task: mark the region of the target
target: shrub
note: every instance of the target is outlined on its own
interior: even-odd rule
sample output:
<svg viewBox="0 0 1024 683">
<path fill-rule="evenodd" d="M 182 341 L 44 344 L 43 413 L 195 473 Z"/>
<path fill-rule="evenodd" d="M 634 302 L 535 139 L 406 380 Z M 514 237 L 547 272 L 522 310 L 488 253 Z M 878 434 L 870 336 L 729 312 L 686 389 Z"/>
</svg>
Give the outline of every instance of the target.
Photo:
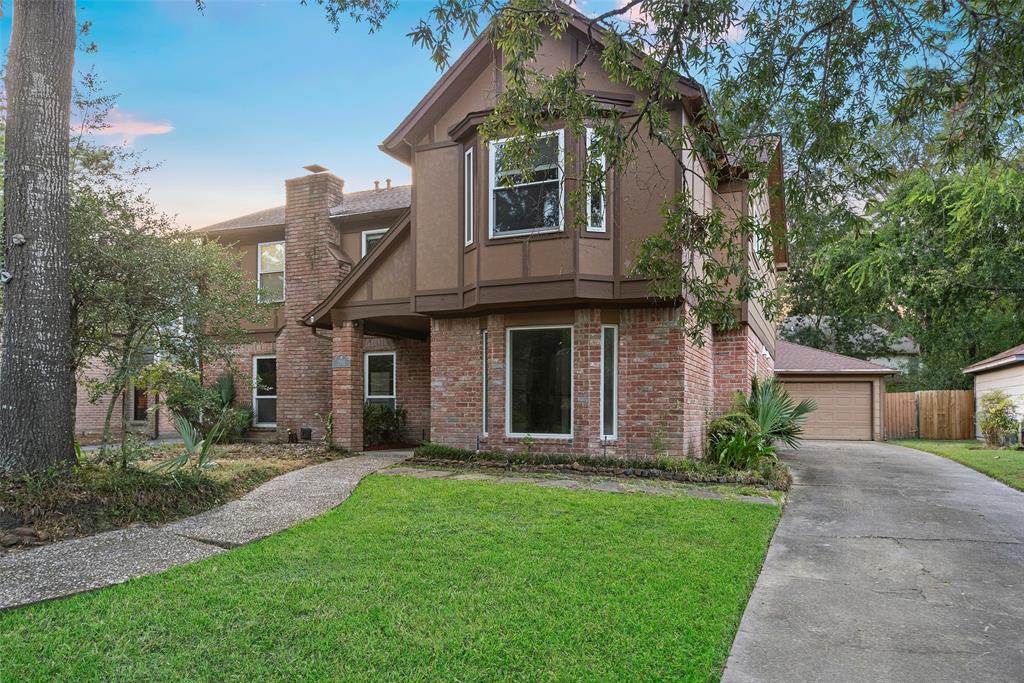
<svg viewBox="0 0 1024 683">
<path fill-rule="evenodd" d="M 363 423 L 363 431 L 364 441 L 367 446 L 398 444 L 403 441 L 403 434 L 407 421 L 407 412 L 403 407 L 367 402 L 364 404 Z"/>
<path fill-rule="evenodd" d="M 709 447 L 713 448 L 716 444 L 737 434 L 759 434 L 759 428 L 756 422 L 745 412 L 734 411 L 713 419 L 707 426 L 707 436 Z"/>
<path fill-rule="evenodd" d="M 980 413 L 979 426 L 987 445 L 993 447 L 999 447 L 1007 437 L 1015 432 L 1018 426 L 1018 420 L 1016 416 L 1016 407 L 1012 399 L 1003 390 L 992 390 L 982 395 L 980 399 Z"/>
<path fill-rule="evenodd" d="M 723 467 L 740 470 L 751 470 L 760 468 L 766 460 L 774 460 L 776 456 L 774 447 L 759 433 L 750 433 L 741 431 L 719 439 L 710 451 L 712 457 Z"/>
<path fill-rule="evenodd" d="M 251 427 L 252 414 L 249 409 L 231 406 L 235 398 L 234 377 L 229 371 L 219 376 L 211 386 L 204 386 L 195 373 L 164 363 L 150 366 L 144 370 L 140 382 L 152 390 L 160 392 L 163 396 L 163 402 L 172 414 L 183 417 L 200 433 L 209 435 L 217 442 L 228 442 L 236 440 Z"/>
<path fill-rule="evenodd" d="M 793 449 L 798 445 L 805 421 L 810 412 L 816 409 L 816 403 L 808 398 L 796 405 L 779 379 L 773 377 L 763 381 L 755 377 L 751 381 L 751 390 L 749 395 L 741 395 L 737 397 L 737 408 L 746 413 L 757 423 L 760 433 L 770 445 L 780 441 Z"/>
</svg>

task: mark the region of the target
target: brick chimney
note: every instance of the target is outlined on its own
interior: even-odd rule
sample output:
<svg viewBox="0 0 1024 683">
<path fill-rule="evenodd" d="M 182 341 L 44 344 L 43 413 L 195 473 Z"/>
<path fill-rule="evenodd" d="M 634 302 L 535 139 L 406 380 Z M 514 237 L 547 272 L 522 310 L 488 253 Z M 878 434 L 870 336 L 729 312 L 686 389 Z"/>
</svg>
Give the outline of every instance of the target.
<svg viewBox="0 0 1024 683">
<path fill-rule="evenodd" d="M 276 339 L 278 382 L 277 421 L 279 434 L 283 437 L 289 428 L 299 437 L 301 428 L 311 428 L 314 441 L 323 435 L 323 427 L 316 413 L 325 414 L 331 410 L 331 339 L 322 331 L 316 333 L 299 322 L 307 312 L 320 303 L 347 273 L 351 266 L 334 259 L 326 244 L 337 239 L 337 231 L 329 218 L 329 209 L 342 201 L 344 181 L 322 167 L 314 165 L 310 174 L 286 180 L 285 236 L 286 244 L 286 298 L 284 308 L 285 325 Z"/>
</svg>

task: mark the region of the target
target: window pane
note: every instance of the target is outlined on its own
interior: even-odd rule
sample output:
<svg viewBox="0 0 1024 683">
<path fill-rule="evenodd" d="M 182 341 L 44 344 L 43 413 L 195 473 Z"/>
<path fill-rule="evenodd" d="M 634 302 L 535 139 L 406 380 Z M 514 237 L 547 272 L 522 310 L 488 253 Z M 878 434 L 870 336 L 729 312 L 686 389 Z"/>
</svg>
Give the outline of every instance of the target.
<svg viewBox="0 0 1024 683">
<path fill-rule="evenodd" d="M 265 244 L 260 246 L 260 272 L 266 273 L 273 272 L 282 272 L 284 269 L 285 255 L 284 242 L 276 242 L 278 243 Z"/>
<path fill-rule="evenodd" d="M 571 330 L 567 328 L 510 331 L 510 428 L 512 433 L 535 434 L 571 434 Z"/>
<path fill-rule="evenodd" d="M 372 249 L 383 239 L 385 233 L 379 233 L 375 234 L 370 234 L 365 236 L 366 254 L 369 254 Z"/>
<path fill-rule="evenodd" d="M 257 398 L 255 408 L 256 422 L 262 424 L 272 424 L 276 423 L 276 398 Z"/>
<path fill-rule="evenodd" d="M 533 164 L 534 174 L 526 180 L 530 182 L 556 178 L 559 158 L 559 139 L 557 135 L 549 135 L 538 140 L 534 148 Z M 504 145 L 499 143 L 496 147 L 495 164 L 495 173 L 500 176 L 507 176 L 515 182 L 519 182 L 521 177 L 519 173 L 520 169 L 511 164 L 506 164 Z"/>
<path fill-rule="evenodd" d="M 390 396 L 394 394 L 394 357 L 390 355 L 372 355 L 367 357 L 368 388 L 367 396 Z"/>
<path fill-rule="evenodd" d="M 511 188 L 494 189 L 494 234 L 506 232 L 525 230 L 534 230 L 559 227 L 559 182 L 554 181 Z"/>
<path fill-rule="evenodd" d="M 260 302 L 280 302 L 284 300 L 284 272 L 276 272 L 274 273 L 263 273 L 260 277 L 260 289 L 262 290 L 260 298 Z"/>
<path fill-rule="evenodd" d="M 370 405 L 380 405 L 387 406 L 391 408 L 394 408 L 396 404 L 396 400 L 393 398 L 369 398 L 364 402 Z"/>
<path fill-rule="evenodd" d="M 145 389 L 137 388 L 133 388 L 133 421 L 144 421 L 147 419 L 148 399 L 148 394 Z"/>
<path fill-rule="evenodd" d="M 617 358 L 616 330 L 607 326 L 603 331 L 603 356 L 602 379 L 603 391 L 602 414 L 602 436 L 615 436 L 616 432 L 615 418 L 616 414 L 616 385 L 615 381 Z"/>
<path fill-rule="evenodd" d="M 466 151 L 464 159 L 464 241 L 466 245 L 472 244 L 474 238 L 473 223 L 474 214 L 473 207 L 473 188 L 474 174 L 473 153 L 472 149 Z"/>
<path fill-rule="evenodd" d="M 276 396 L 276 358 L 261 358 L 256 360 L 257 387 L 256 392 L 258 396 Z"/>
</svg>

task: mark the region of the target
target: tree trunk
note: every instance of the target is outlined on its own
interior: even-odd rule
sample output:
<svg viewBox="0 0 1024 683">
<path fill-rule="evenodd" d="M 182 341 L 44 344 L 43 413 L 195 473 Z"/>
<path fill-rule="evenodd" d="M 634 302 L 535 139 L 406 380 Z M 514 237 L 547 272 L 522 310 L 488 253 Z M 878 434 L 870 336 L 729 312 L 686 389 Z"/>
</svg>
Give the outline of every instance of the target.
<svg viewBox="0 0 1024 683">
<path fill-rule="evenodd" d="M 70 466 L 74 462 L 72 417 L 68 409 L 68 395 L 75 390 L 71 371 L 69 253 L 69 127 L 72 69 L 76 35 L 74 2 L 14 0 L 11 41 L 7 58 L 6 91 L 8 100 L 4 200 L 4 269 L 11 277 L 4 287 L 4 343 L 0 359 L 0 473 L 9 474 Z"/>
</svg>

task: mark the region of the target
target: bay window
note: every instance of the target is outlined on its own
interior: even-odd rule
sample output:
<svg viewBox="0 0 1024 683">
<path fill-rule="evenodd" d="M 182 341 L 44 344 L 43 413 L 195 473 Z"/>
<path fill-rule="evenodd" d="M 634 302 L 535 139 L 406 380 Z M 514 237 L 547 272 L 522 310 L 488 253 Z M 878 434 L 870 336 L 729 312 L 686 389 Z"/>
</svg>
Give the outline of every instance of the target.
<svg viewBox="0 0 1024 683">
<path fill-rule="evenodd" d="M 590 179 L 594 182 L 589 189 L 587 205 L 589 218 L 586 231 L 603 233 L 607 231 L 606 224 L 605 192 L 606 180 L 606 160 L 603 154 L 599 156 L 596 162 L 590 158 L 594 137 L 594 130 L 589 128 L 586 131 L 587 162 L 588 170 L 592 170 L 596 166 L 601 177 Z"/>
<path fill-rule="evenodd" d="M 474 240 L 474 176 L 473 147 L 466 150 L 464 157 L 464 242 L 465 246 L 469 246 L 473 244 Z"/>
<path fill-rule="evenodd" d="M 506 366 L 508 377 L 506 383 L 506 433 L 512 436 L 559 437 L 571 437 L 573 412 L 572 368 L 572 328 L 567 326 L 510 328 L 507 332 Z"/>
<path fill-rule="evenodd" d="M 563 131 L 556 131 L 538 138 L 533 150 L 531 172 L 525 175 L 506 157 L 504 150 L 508 140 L 501 140 L 490 143 L 489 150 L 490 224 L 489 233 L 491 238 L 559 231 L 563 230 L 562 187 L 564 148 Z"/>
<path fill-rule="evenodd" d="M 258 244 L 258 303 L 277 303 L 285 300 L 285 244 L 283 240 L 274 242 Z"/>
</svg>

